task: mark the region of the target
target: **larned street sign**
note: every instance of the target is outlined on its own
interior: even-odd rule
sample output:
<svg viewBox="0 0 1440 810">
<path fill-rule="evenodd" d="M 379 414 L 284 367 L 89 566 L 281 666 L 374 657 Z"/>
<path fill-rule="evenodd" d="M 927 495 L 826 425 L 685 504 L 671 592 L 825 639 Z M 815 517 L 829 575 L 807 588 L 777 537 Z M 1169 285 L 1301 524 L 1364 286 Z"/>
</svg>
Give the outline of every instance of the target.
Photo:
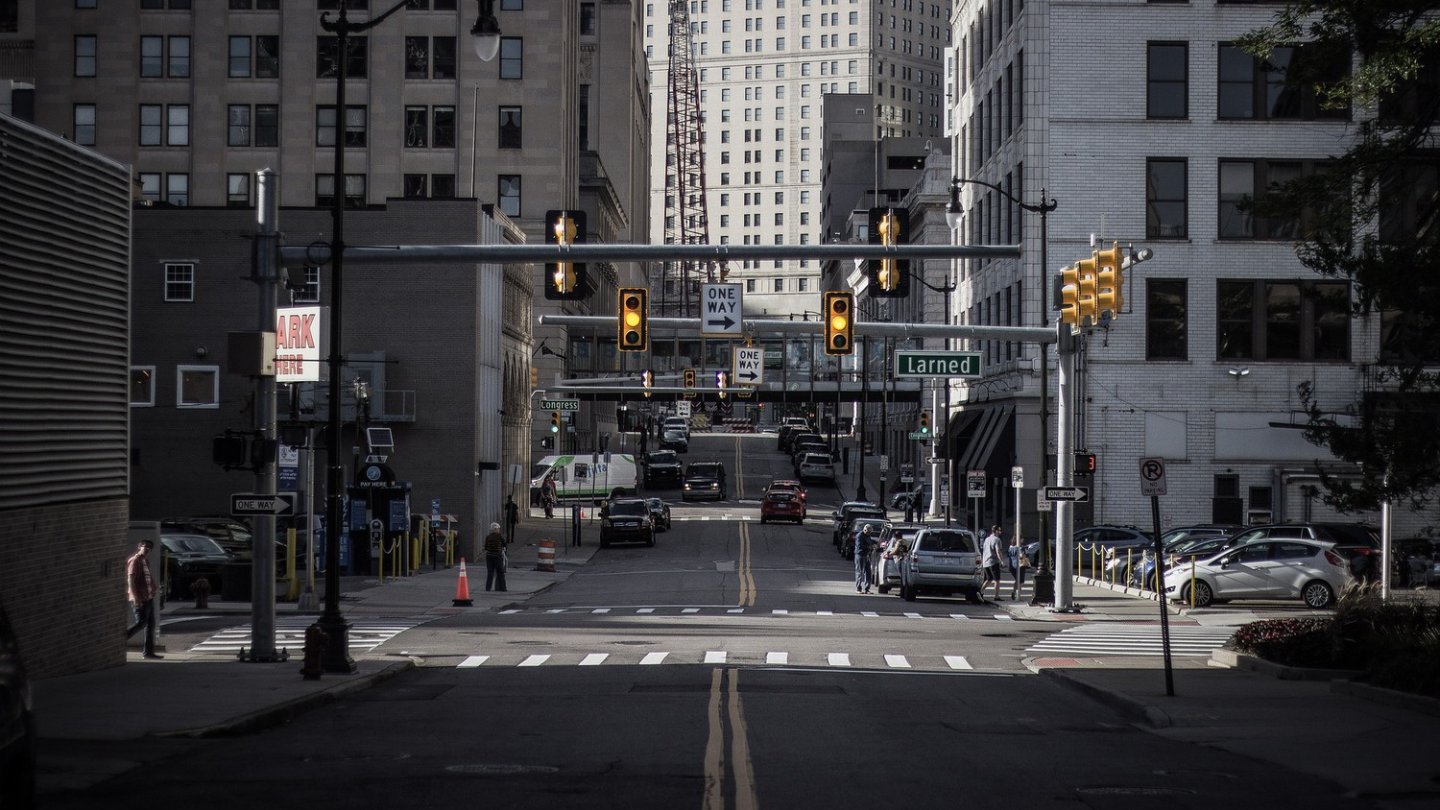
<svg viewBox="0 0 1440 810">
<path fill-rule="evenodd" d="M 554 400 L 546 399 L 541 399 L 541 410 L 572 411 L 579 411 L 579 401 L 572 399 L 558 399 Z"/>
<path fill-rule="evenodd" d="M 981 352 L 972 352 L 912 350 L 895 352 L 895 376 L 909 378 L 955 377 L 977 378 L 981 376 Z"/>
<path fill-rule="evenodd" d="M 294 495 L 289 493 L 281 493 L 273 495 L 265 495 L 246 493 L 231 494 L 231 515 L 279 515 L 294 512 Z"/>
<path fill-rule="evenodd" d="M 1089 500 L 1089 488 L 1085 487 L 1044 487 L 1044 494 L 1046 499 L 1052 501 L 1068 501 L 1083 502 Z"/>
</svg>

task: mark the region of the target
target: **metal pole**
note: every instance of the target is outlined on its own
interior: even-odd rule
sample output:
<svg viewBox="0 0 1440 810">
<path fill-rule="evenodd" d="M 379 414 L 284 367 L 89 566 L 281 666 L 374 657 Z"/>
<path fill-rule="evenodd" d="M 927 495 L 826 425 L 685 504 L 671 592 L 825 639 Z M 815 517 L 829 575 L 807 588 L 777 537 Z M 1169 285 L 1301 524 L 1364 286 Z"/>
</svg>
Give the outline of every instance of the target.
<svg viewBox="0 0 1440 810">
<path fill-rule="evenodd" d="M 242 661 L 275 662 L 275 515 L 271 513 L 255 517 L 252 551 L 251 648 Z M 254 280 L 258 287 L 258 331 L 273 336 L 276 330 L 278 275 L 278 183 L 275 171 L 264 169 L 256 173 L 258 226 L 255 244 Z M 256 446 L 264 450 L 255 457 L 254 491 L 261 496 L 275 496 L 277 482 L 275 449 L 277 434 L 276 384 L 273 368 L 268 374 L 262 369 L 256 378 L 254 422 Z"/>
<path fill-rule="evenodd" d="M 867 494 L 865 478 L 866 436 L 866 400 L 868 392 L 869 337 L 862 337 L 862 352 L 860 365 L 861 383 L 861 394 L 859 412 L 858 448 L 859 456 L 859 478 L 856 497 L 856 501 L 865 501 Z"/>
<path fill-rule="evenodd" d="M 1049 483 L 1050 467 L 1048 449 L 1049 425 L 1048 363 L 1049 345 L 1041 343 L 1038 347 L 1040 354 L 1040 462 L 1039 487 L 1041 492 Z M 1051 564 L 1049 544 L 1043 541 L 1047 536 L 1047 512 L 1037 511 L 1038 529 L 1037 536 L 1041 538 L 1038 566 L 1032 577 L 1034 605 L 1054 602 L 1054 574 Z M 1050 318 L 1049 299 L 1048 232 L 1048 214 L 1050 207 L 1047 203 L 1046 190 L 1042 187 L 1040 205 L 1040 322 L 1041 326 L 1048 326 Z"/>
<path fill-rule="evenodd" d="M 1072 443 L 1074 400 L 1074 381 L 1077 340 L 1069 334 L 1069 326 L 1060 323 L 1060 341 L 1058 345 L 1058 373 L 1057 382 L 1058 396 L 1056 445 L 1058 487 L 1071 487 L 1073 483 L 1073 460 Z M 1056 531 L 1055 599 L 1054 606 L 1057 611 L 1068 612 L 1072 610 L 1073 501 L 1062 500 L 1055 503 Z"/>
</svg>

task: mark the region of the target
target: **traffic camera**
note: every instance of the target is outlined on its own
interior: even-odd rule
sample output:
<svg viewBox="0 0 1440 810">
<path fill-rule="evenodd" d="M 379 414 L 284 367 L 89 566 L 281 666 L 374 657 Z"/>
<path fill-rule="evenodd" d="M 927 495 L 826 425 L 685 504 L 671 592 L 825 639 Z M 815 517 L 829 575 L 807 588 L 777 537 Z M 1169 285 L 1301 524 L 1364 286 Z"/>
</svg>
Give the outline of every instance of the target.
<svg viewBox="0 0 1440 810">
<path fill-rule="evenodd" d="M 588 296 L 588 285 L 585 263 L 560 261 L 546 264 L 544 281 L 545 297 L 551 300 L 578 300 Z M 576 244 L 583 244 L 586 240 L 586 217 L 584 211 L 564 210 L 549 210 L 546 215 L 545 242 L 549 244 L 567 247 Z"/>
<path fill-rule="evenodd" d="M 823 294 L 825 325 L 825 339 L 824 348 L 825 354 L 835 356 L 853 354 L 853 324 L 854 294 L 846 291 L 827 291 Z"/>
<path fill-rule="evenodd" d="M 903 297 L 909 294 L 908 274 L 909 260 L 885 257 L 866 261 L 869 294 L 876 297 Z M 878 207 L 869 209 L 868 216 L 868 243 L 894 247 L 908 241 L 908 212 L 902 209 Z"/>
<path fill-rule="evenodd" d="M 623 288 L 618 291 L 619 305 L 618 328 L 618 350 L 630 352 L 646 351 L 648 347 L 648 291 L 643 288 Z"/>
</svg>

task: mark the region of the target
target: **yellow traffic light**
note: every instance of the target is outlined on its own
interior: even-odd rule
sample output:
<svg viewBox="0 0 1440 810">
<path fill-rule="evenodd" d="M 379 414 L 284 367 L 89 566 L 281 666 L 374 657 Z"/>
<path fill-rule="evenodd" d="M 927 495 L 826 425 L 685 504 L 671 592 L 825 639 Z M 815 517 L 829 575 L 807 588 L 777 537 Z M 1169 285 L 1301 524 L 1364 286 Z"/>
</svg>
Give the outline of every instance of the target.
<svg viewBox="0 0 1440 810">
<path fill-rule="evenodd" d="M 1083 327 L 1095 324 L 1098 320 L 1098 311 L 1096 307 L 1096 273 L 1095 260 L 1091 258 L 1077 261 L 1076 266 L 1078 274 L 1078 289 L 1076 301 L 1077 315 L 1077 323 Z"/>
<path fill-rule="evenodd" d="M 827 291 L 823 293 L 825 325 L 825 337 L 824 350 L 826 355 L 848 355 L 853 353 L 853 328 L 854 296 L 852 292 L 838 291 Z"/>
<path fill-rule="evenodd" d="M 1073 325 L 1079 325 L 1078 309 L 1079 281 L 1079 272 L 1075 266 L 1067 266 L 1061 270 L 1060 318 L 1062 323 Z"/>
<path fill-rule="evenodd" d="M 868 289 L 871 295 L 881 297 L 902 297 L 908 295 L 908 285 L 906 275 L 908 268 L 908 259 L 886 258 L 866 260 L 866 270 L 869 281 Z M 908 241 L 908 213 L 903 209 L 877 207 L 869 210 L 868 229 L 868 243 L 889 246 L 897 246 Z"/>
<path fill-rule="evenodd" d="M 648 347 L 648 291 L 643 288 L 621 288 L 618 293 L 619 308 L 618 323 L 618 350 L 623 351 L 646 351 Z"/>
<path fill-rule="evenodd" d="M 551 421 L 551 433 L 559 433 L 561 426 L 561 421 L 562 417 L 560 411 L 553 411 Z"/>
<path fill-rule="evenodd" d="M 546 263 L 544 283 L 545 298 L 553 300 L 571 300 L 583 298 L 588 294 L 585 263 L 559 261 Z M 586 221 L 584 211 L 558 210 L 549 210 L 546 216 L 545 240 L 547 244 L 568 247 L 586 242 Z"/>
<path fill-rule="evenodd" d="M 539 369 L 535 367 L 530 367 L 530 384 L 532 389 L 538 388 L 539 382 Z"/>
<path fill-rule="evenodd" d="M 1096 306 L 1099 314 L 1109 313 L 1110 318 L 1118 316 L 1123 308 L 1124 261 L 1125 256 L 1117 241 L 1110 249 L 1094 252 L 1094 259 L 1097 265 L 1096 284 Z"/>
</svg>

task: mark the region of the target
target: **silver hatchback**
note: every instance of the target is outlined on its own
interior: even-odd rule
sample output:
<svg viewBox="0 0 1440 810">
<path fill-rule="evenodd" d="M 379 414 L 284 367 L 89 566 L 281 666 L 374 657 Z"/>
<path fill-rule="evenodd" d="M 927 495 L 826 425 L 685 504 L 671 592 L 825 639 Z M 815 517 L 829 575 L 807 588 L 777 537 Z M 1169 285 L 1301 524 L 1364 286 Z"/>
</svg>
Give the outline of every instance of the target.
<svg viewBox="0 0 1440 810">
<path fill-rule="evenodd" d="M 967 530 L 951 528 L 927 528 L 915 534 L 908 553 L 900 565 L 901 573 L 900 596 L 907 601 L 914 601 L 920 592 L 961 593 L 972 603 L 982 602 L 980 590 L 982 580 L 978 544 L 974 534 Z"/>
</svg>

